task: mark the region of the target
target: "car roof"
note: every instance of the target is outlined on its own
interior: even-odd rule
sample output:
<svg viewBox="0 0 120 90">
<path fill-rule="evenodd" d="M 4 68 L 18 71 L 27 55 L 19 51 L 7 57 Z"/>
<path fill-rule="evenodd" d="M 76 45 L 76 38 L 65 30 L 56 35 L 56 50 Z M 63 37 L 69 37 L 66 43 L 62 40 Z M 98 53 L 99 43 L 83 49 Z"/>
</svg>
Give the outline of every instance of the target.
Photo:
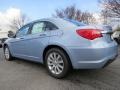
<svg viewBox="0 0 120 90">
<path fill-rule="evenodd" d="M 30 22 L 33 23 L 41 21 L 47 21 L 51 22 L 56 25 L 59 29 L 64 29 L 62 30 L 67 29 L 77 28 L 77 26 L 61 18 L 44 18 L 42 19 L 37 20 Z M 30 23 L 29 22 L 29 24 L 30 24 Z"/>
</svg>

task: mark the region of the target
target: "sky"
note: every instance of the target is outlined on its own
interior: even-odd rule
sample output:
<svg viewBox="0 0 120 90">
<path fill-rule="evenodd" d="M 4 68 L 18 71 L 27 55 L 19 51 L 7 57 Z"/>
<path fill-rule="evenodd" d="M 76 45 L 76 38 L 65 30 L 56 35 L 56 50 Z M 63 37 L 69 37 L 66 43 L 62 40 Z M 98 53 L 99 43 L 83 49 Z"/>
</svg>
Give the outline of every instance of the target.
<svg viewBox="0 0 120 90">
<path fill-rule="evenodd" d="M 20 11 L 25 14 L 30 18 L 33 19 L 31 20 L 43 18 L 49 17 L 53 16 L 51 15 L 54 14 L 56 9 L 63 9 L 68 6 L 72 5 L 76 5 L 77 8 L 82 10 L 83 11 L 88 11 L 92 13 L 96 13 L 100 12 L 100 8 L 99 5 L 98 0 L 2 0 L 0 3 L 0 14 L 6 15 L 5 14 L 8 12 L 10 12 L 10 10 L 12 11 L 11 9 L 15 9 L 19 11 Z M 13 13 L 15 12 L 11 12 Z"/>
</svg>

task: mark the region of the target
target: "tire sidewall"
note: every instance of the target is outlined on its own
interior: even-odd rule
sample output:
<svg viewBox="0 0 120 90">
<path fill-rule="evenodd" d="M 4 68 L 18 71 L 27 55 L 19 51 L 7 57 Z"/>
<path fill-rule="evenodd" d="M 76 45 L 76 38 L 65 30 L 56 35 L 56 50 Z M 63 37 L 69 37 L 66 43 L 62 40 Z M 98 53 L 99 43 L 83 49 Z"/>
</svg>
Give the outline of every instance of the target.
<svg viewBox="0 0 120 90">
<path fill-rule="evenodd" d="M 11 61 L 12 57 L 8 46 L 5 46 L 4 49 L 4 56 L 7 61 Z M 9 54 L 9 58 L 7 59 L 5 55 L 5 50 L 7 47 Z"/>
</svg>

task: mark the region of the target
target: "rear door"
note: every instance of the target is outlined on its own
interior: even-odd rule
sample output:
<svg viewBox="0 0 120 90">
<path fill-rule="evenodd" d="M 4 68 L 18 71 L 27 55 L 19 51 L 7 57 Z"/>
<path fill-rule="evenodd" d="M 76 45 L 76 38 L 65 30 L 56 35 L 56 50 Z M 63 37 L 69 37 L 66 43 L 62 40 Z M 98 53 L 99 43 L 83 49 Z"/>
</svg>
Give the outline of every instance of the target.
<svg viewBox="0 0 120 90">
<path fill-rule="evenodd" d="M 51 32 L 49 31 L 54 30 L 58 29 L 57 28 L 55 25 L 48 21 L 40 21 L 33 23 L 32 28 L 30 32 L 30 36 L 28 37 L 27 46 L 28 47 L 26 47 L 28 51 L 27 51 L 26 55 L 27 54 L 29 60 L 33 60 L 38 62 L 42 62 L 43 56 L 43 52 L 45 48 L 49 45 L 50 35 L 51 37 Z"/>
</svg>

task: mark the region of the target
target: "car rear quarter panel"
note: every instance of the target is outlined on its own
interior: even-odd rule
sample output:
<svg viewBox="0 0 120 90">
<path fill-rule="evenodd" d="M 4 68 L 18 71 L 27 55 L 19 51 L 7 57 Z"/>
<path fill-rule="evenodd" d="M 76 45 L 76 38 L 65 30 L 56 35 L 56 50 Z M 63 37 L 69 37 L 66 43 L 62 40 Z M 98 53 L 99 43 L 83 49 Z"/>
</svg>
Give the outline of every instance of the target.
<svg viewBox="0 0 120 90">
<path fill-rule="evenodd" d="M 71 30 L 61 30 L 62 32 L 63 33 L 58 36 L 56 35 L 50 37 L 50 41 L 49 44 L 52 44 L 57 45 L 61 47 L 66 51 L 69 56 L 71 61 L 74 68 L 78 69 L 83 68 L 81 69 L 85 68 L 83 69 L 94 68 L 101 68 L 109 59 L 113 59 L 117 54 L 117 45 L 115 41 L 108 42 L 106 41 L 102 38 L 98 38 L 94 40 L 88 40 L 78 35 L 77 34 L 75 29 Z"/>
</svg>

